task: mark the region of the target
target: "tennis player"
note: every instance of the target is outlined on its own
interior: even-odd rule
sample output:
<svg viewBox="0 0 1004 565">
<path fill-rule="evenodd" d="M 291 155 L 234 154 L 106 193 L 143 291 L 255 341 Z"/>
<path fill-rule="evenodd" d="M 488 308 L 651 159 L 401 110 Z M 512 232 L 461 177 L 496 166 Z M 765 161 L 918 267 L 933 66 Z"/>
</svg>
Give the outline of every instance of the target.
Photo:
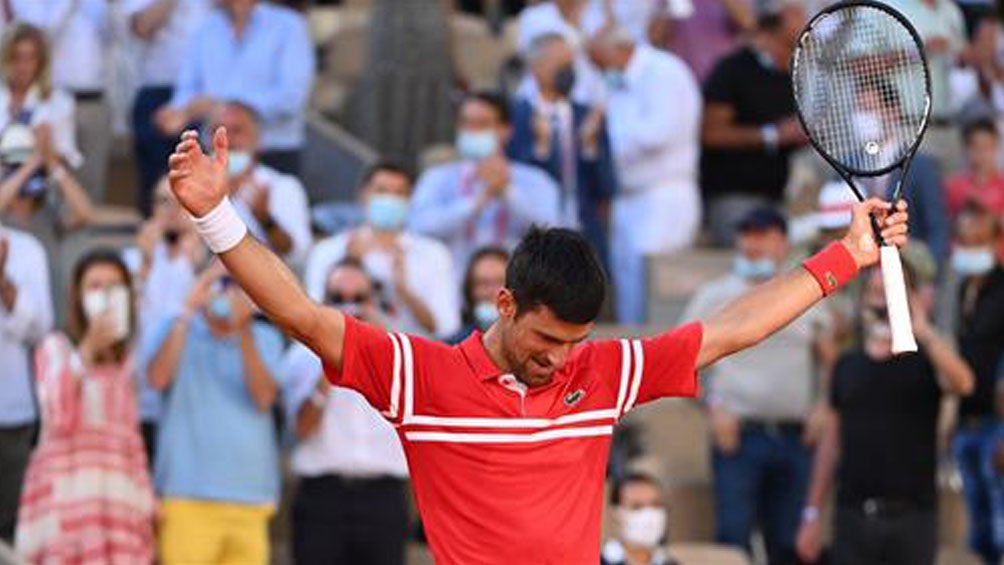
<svg viewBox="0 0 1004 565">
<path fill-rule="evenodd" d="M 806 261 L 803 266 L 755 287 L 705 321 L 690 323 L 650 339 L 585 342 L 604 299 L 605 278 L 597 259 L 583 238 L 565 229 L 531 230 L 516 249 L 506 273 L 506 285 L 495 298 L 501 318 L 483 334 L 478 332 L 456 347 L 401 334 L 389 334 L 310 301 L 283 262 L 250 236 L 228 200 L 226 179 L 228 144 L 224 129 L 214 132 L 212 156 L 203 153 L 195 132 L 185 132 L 169 162 L 171 187 L 207 242 L 247 293 L 280 328 L 315 351 L 322 359 L 330 382 L 358 391 L 397 428 L 407 456 L 418 505 L 437 564 L 456 565 L 536 563 L 580 565 L 599 562 L 604 477 L 613 426 L 633 407 L 663 397 L 693 396 L 698 392 L 697 370 L 727 355 L 759 343 L 855 276 L 859 269 L 878 262 L 879 253 L 867 216 L 879 216 L 885 240 L 901 247 L 908 240 L 905 202 L 894 212 L 889 204 L 873 198 L 855 207 L 853 223 L 846 237 Z"/>
</svg>

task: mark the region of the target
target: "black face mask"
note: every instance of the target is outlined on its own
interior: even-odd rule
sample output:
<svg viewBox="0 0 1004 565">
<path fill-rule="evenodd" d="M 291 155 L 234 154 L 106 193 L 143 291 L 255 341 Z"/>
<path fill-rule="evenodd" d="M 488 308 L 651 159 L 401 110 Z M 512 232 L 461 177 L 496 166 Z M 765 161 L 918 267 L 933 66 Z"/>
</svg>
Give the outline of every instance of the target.
<svg viewBox="0 0 1004 565">
<path fill-rule="evenodd" d="M 576 78 L 574 66 L 569 65 L 559 69 L 555 74 L 553 79 L 555 91 L 563 97 L 568 97 L 574 88 Z"/>
</svg>

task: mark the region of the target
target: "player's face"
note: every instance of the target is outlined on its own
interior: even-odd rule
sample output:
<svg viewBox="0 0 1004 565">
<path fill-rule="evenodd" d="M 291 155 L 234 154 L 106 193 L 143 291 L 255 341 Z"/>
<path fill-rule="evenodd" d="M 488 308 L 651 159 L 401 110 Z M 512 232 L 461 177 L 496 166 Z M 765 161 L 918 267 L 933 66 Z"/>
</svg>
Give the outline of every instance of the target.
<svg viewBox="0 0 1004 565">
<path fill-rule="evenodd" d="M 517 316 L 515 300 L 507 290 L 501 290 L 497 301 L 500 315 L 499 325 L 503 350 L 507 362 L 518 379 L 531 388 L 548 384 L 556 372 L 564 366 L 574 346 L 586 339 L 594 324 L 576 324 L 559 320 L 549 308 L 541 306 L 526 311 Z"/>
</svg>

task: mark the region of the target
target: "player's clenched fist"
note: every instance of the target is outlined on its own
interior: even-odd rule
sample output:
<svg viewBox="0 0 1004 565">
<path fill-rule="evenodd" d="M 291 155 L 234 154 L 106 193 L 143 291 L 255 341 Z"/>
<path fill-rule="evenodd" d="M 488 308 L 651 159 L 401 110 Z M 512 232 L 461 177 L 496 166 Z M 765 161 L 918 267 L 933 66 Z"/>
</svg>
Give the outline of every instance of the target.
<svg viewBox="0 0 1004 565">
<path fill-rule="evenodd" d="M 218 128 L 213 137 L 213 155 L 209 156 L 204 153 L 198 141 L 198 134 L 192 130 L 188 130 L 183 133 L 174 153 L 169 157 L 169 180 L 172 191 L 183 207 L 194 217 L 203 217 L 215 208 L 227 194 L 227 178 L 226 173 L 228 154 L 228 139 L 224 128 Z"/>
</svg>

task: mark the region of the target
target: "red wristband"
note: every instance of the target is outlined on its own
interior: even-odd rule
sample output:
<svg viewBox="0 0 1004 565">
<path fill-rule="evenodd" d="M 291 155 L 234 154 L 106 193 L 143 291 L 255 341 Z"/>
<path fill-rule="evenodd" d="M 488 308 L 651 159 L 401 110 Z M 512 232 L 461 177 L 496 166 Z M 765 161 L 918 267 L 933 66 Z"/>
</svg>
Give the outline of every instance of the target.
<svg viewBox="0 0 1004 565">
<path fill-rule="evenodd" d="M 835 242 L 830 244 L 821 251 L 803 262 L 803 266 L 816 280 L 825 296 L 830 295 L 856 276 L 859 270 L 856 262 L 844 244 L 840 242 Z"/>
</svg>

